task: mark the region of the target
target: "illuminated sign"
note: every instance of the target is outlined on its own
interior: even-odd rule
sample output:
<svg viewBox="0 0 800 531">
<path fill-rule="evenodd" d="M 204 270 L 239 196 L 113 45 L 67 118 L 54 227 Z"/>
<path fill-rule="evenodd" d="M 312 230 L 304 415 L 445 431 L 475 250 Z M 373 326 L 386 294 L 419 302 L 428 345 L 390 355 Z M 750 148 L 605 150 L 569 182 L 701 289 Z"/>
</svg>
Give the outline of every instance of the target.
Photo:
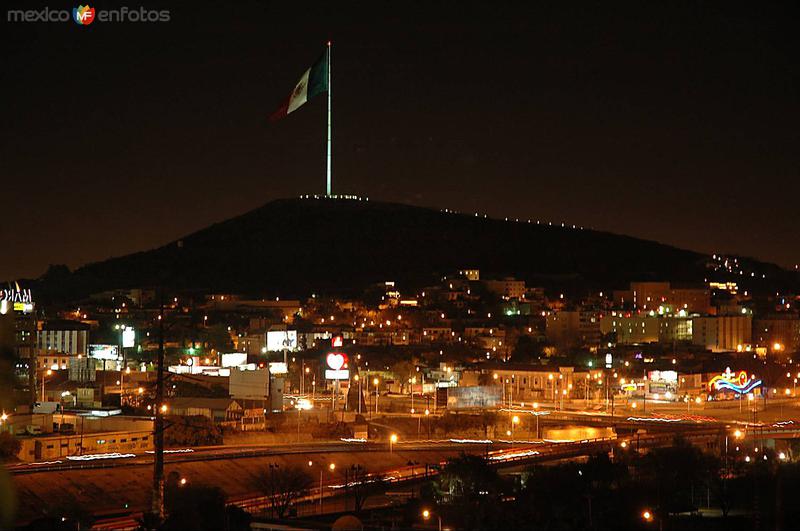
<svg viewBox="0 0 800 531">
<path fill-rule="evenodd" d="M 13 307 L 14 311 L 25 313 L 32 313 L 33 309 L 33 303 L 26 303 L 14 302 Z M 7 303 L 7 301 L 2 301 L 0 302 Z"/>
<path fill-rule="evenodd" d="M 677 383 L 678 376 L 677 371 L 672 370 L 658 371 L 660 370 L 648 371 L 648 379 L 655 382 L 660 382 Z"/>
<path fill-rule="evenodd" d="M 333 380 L 345 380 L 349 379 L 349 371 L 345 369 L 345 370 L 326 369 L 325 374 L 326 379 Z"/>
<path fill-rule="evenodd" d="M 0 289 L 0 301 L 5 300 L 14 303 L 33 303 L 31 289 L 20 289 L 17 284 L 15 289 L 10 288 L 6 289 Z"/>
<path fill-rule="evenodd" d="M 88 346 L 88 353 L 90 358 L 105 360 L 119 360 L 118 345 L 92 344 Z"/>
<path fill-rule="evenodd" d="M 343 340 L 342 336 L 334 336 L 331 341 L 332 346 L 333 348 L 342 347 L 343 345 Z"/>
<path fill-rule="evenodd" d="M 288 369 L 287 364 L 283 362 L 270 362 L 269 365 L 269 372 L 272 374 L 288 374 Z"/>
<path fill-rule="evenodd" d="M 33 310 L 33 304 L 32 293 L 30 289 L 21 289 L 17 283 L 14 288 L 0 289 L 0 305 L 4 314 L 8 311 L 9 307 L 13 307 L 14 311 L 26 313 L 31 313 Z"/>
<path fill-rule="evenodd" d="M 135 345 L 135 331 L 133 327 L 125 326 L 122 331 L 122 348 L 133 348 Z"/>
<path fill-rule="evenodd" d="M 345 364 L 346 360 L 346 356 L 342 353 L 328 353 L 326 360 L 328 367 L 336 371 L 340 370 Z"/>
<path fill-rule="evenodd" d="M 739 394 L 745 394 L 749 393 L 762 385 L 762 381 L 757 379 L 753 376 L 748 377 L 746 371 L 741 371 L 734 374 L 728 366 L 725 372 L 712 378 L 708 383 L 708 387 L 709 391 L 715 391 L 730 390 Z"/>
<path fill-rule="evenodd" d="M 275 352 L 288 350 L 289 351 L 293 351 L 297 350 L 297 332 L 294 330 L 285 330 L 281 331 L 267 331 L 267 351 L 271 351 Z"/>
<path fill-rule="evenodd" d="M 247 353 L 226 353 L 221 355 L 221 364 L 223 368 L 236 367 L 247 364 Z"/>
</svg>

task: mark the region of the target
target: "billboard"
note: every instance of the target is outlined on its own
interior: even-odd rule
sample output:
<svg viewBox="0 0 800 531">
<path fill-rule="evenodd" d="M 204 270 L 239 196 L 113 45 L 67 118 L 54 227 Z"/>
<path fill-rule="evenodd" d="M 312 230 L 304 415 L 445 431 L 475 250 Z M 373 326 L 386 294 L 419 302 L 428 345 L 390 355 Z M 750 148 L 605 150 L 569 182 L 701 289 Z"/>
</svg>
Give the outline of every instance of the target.
<svg viewBox="0 0 800 531">
<path fill-rule="evenodd" d="M 470 386 L 468 387 L 452 387 L 447 390 L 447 409 L 474 409 L 493 408 L 500 404 L 502 399 L 502 391 L 500 387 L 496 386 Z"/>
<path fill-rule="evenodd" d="M 88 354 L 90 358 L 105 360 L 120 360 L 120 358 L 117 345 L 101 344 L 90 344 L 88 347 Z"/>
<path fill-rule="evenodd" d="M 228 367 L 235 367 L 247 364 L 247 353 L 225 353 L 221 355 L 221 365 L 223 368 Z"/>
<path fill-rule="evenodd" d="M 230 371 L 229 380 L 229 393 L 232 398 L 262 400 L 269 396 L 269 371 L 265 370 L 242 370 L 234 369 Z"/>
<path fill-rule="evenodd" d="M 270 374 L 288 374 L 288 369 L 287 364 L 283 362 L 271 362 L 268 367 Z"/>
<path fill-rule="evenodd" d="M 125 326 L 122 331 L 122 348 L 133 348 L 135 345 L 135 331 L 133 327 Z"/>
<path fill-rule="evenodd" d="M 349 380 L 349 370 L 345 369 L 326 369 L 325 374 L 326 379 L 333 380 Z"/>
<path fill-rule="evenodd" d="M 677 383 L 678 377 L 677 371 L 671 370 L 665 370 L 663 371 L 655 370 L 648 372 L 648 380 L 655 382 L 665 382 L 675 384 Z"/>
<path fill-rule="evenodd" d="M 297 340 L 297 332 L 294 330 L 285 330 L 281 331 L 267 331 L 267 351 L 277 352 L 286 350 L 291 351 L 295 351 L 298 349 Z"/>
</svg>

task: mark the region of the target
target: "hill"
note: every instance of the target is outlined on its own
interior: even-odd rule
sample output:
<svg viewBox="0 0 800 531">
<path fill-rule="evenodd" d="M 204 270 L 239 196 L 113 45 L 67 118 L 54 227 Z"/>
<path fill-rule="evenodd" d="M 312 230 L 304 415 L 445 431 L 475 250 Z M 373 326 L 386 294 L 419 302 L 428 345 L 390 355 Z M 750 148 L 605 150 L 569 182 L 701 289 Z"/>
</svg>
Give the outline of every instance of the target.
<svg viewBox="0 0 800 531">
<path fill-rule="evenodd" d="M 465 267 L 481 269 L 482 276 L 516 275 L 538 285 L 576 282 L 588 285 L 622 285 L 632 279 L 653 279 L 702 281 L 708 256 L 646 240 L 578 228 L 542 225 L 524 220 L 517 222 L 374 201 L 347 199 L 308 198 L 276 200 L 245 214 L 214 225 L 159 248 L 90 264 L 69 273 L 45 276 L 38 287 L 53 298 L 75 298 L 94 292 L 115 288 L 153 286 L 162 281 L 173 287 L 205 289 L 220 292 L 256 292 L 286 296 L 309 294 L 312 290 L 338 292 L 358 289 L 375 282 L 397 280 L 406 288 L 425 285 L 443 275 Z"/>
</svg>

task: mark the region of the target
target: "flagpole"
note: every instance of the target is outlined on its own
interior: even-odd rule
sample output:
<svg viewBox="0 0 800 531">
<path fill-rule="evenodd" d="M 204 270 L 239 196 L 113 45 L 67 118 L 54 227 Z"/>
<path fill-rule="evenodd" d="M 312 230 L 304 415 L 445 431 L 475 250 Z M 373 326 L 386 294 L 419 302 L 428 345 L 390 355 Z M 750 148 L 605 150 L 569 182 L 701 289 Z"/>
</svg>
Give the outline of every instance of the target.
<svg viewBox="0 0 800 531">
<path fill-rule="evenodd" d="M 331 157 L 332 146 L 331 141 L 331 43 L 330 39 L 327 43 L 327 186 L 326 188 L 327 196 L 331 196 L 332 192 Z"/>
</svg>

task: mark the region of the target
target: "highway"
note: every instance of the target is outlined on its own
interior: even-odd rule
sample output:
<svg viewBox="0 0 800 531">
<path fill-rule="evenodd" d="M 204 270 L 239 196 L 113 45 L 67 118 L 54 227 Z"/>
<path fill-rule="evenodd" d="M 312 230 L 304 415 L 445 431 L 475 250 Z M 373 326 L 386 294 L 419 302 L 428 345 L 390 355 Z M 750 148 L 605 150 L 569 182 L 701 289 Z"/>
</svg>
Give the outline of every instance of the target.
<svg viewBox="0 0 800 531">
<path fill-rule="evenodd" d="M 165 450 L 165 463 L 172 464 L 205 461 L 301 454 L 335 453 L 359 451 L 376 452 L 386 452 L 389 448 L 388 442 L 371 442 L 355 440 L 276 445 L 258 445 L 220 446 L 174 449 Z M 76 456 L 50 461 L 11 464 L 5 467 L 12 475 L 49 472 L 62 472 L 66 470 L 116 468 L 148 465 L 153 463 L 153 451 L 136 454 L 129 453 L 95 454 Z M 433 448 L 440 450 L 459 450 L 469 444 L 499 448 L 516 444 L 512 441 L 502 440 L 495 441 L 454 439 L 402 441 L 393 444 L 398 451 L 429 451 Z"/>
<path fill-rule="evenodd" d="M 635 438 L 618 439 L 614 437 L 570 442 L 551 442 L 519 443 L 511 448 L 488 450 L 488 461 L 499 468 L 525 467 L 535 463 L 542 463 L 610 452 L 621 452 L 672 445 L 674 433 L 642 434 Z M 406 466 L 390 467 L 371 477 L 381 477 L 380 481 L 376 481 L 366 507 L 371 508 L 385 507 L 393 504 L 416 483 L 433 478 L 438 474 L 438 469 L 427 464 L 414 463 Z M 312 517 L 340 513 L 352 509 L 352 498 L 346 487 L 353 487 L 352 483 L 346 486 L 343 476 L 326 476 L 322 487 L 314 486 L 307 495 L 296 502 L 295 507 L 299 517 Z M 269 514 L 270 506 L 268 498 L 261 494 L 245 494 L 229 497 L 228 502 L 254 514 Z M 117 514 L 98 521 L 96 529 L 125 529 L 133 523 L 138 513 L 127 516 Z M 685 435 L 691 442 L 700 443 L 719 439 L 720 427 L 701 427 Z M 483 441 L 474 441 L 470 445 L 481 449 L 480 453 L 487 456 Z"/>
</svg>

